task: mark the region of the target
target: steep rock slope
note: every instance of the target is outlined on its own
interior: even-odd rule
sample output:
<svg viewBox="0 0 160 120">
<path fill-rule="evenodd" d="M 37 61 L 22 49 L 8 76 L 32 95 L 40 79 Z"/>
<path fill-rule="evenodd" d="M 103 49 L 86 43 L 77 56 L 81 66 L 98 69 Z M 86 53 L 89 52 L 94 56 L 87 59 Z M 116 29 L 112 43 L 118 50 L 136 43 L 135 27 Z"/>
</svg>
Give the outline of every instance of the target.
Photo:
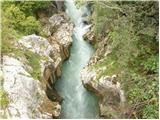
<svg viewBox="0 0 160 120">
<path fill-rule="evenodd" d="M 54 84 L 56 80 L 61 74 L 61 65 L 64 60 L 69 57 L 69 48 L 72 42 L 72 38 L 71 40 L 73 26 L 66 14 L 62 12 L 58 14 L 55 14 L 49 19 L 47 27 L 49 27 L 50 37 L 47 39 L 33 34 L 33 35 L 24 36 L 24 37 L 17 41 L 15 41 L 14 46 L 19 49 L 10 54 L 6 54 L 2 56 L 2 61 L 1 68 L 3 73 L 1 79 L 2 86 L 1 89 L 3 89 L 5 97 L 5 105 L 1 105 L 0 113 L 2 118 L 57 118 L 60 114 L 61 107 L 59 103 L 63 100 L 54 89 Z"/>
<path fill-rule="evenodd" d="M 124 118 L 125 114 L 125 106 L 126 100 L 123 89 L 121 87 L 120 82 L 116 81 L 117 77 L 116 75 L 110 76 L 106 76 L 98 77 L 98 68 L 97 70 L 93 69 L 95 70 L 90 69 L 90 66 L 86 66 L 81 72 L 81 79 L 83 84 L 85 88 L 93 92 L 97 95 L 99 99 L 99 103 L 100 117 L 109 118 Z"/>
</svg>

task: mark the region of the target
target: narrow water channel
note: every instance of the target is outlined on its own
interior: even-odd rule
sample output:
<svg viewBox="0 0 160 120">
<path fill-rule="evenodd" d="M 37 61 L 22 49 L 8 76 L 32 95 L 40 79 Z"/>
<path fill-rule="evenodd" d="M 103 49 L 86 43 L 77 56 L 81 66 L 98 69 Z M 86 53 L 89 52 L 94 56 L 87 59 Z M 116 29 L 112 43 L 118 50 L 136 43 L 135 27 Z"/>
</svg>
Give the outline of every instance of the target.
<svg viewBox="0 0 160 120">
<path fill-rule="evenodd" d="M 60 79 L 57 82 L 55 87 L 59 93 L 64 99 L 62 103 L 62 109 L 60 118 L 98 118 L 98 105 L 96 96 L 92 93 L 88 92 L 83 86 L 80 77 L 80 72 L 87 64 L 94 51 L 91 45 L 85 41 L 83 40 L 82 36 L 87 30 L 88 26 L 83 24 L 82 19 L 82 11 L 77 9 L 75 6 L 74 2 L 71 0 L 66 0 L 65 2 L 66 10 L 67 14 L 68 14 L 75 25 L 74 30 L 73 37 L 73 42 L 72 46 L 70 50 L 70 58 L 65 62 L 64 63 L 62 67 L 62 75 Z"/>
</svg>

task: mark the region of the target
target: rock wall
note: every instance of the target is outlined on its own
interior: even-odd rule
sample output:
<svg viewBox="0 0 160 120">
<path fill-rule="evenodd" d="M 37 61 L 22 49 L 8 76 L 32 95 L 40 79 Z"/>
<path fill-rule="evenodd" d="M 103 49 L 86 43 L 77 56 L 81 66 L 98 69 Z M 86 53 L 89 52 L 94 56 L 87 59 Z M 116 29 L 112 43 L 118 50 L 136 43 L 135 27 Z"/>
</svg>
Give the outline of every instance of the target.
<svg viewBox="0 0 160 120">
<path fill-rule="evenodd" d="M 118 82 L 118 77 L 117 75 L 107 76 L 103 76 L 99 77 L 98 73 L 100 72 L 98 71 L 103 71 L 103 69 L 93 69 L 95 68 L 91 67 L 102 61 L 104 57 L 111 53 L 112 49 L 111 48 L 107 43 L 107 39 L 101 39 L 103 40 L 99 41 L 97 48 L 94 54 L 91 58 L 88 64 L 81 72 L 81 76 L 82 82 L 85 88 L 93 92 L 98 96 L 99 100 L 100 117 L 103 118 L 125 118 L 126 110 L 126 101 L 124 92 L 119 81 Z M 87 33 L 84 36 L 84 38 L 90 42 L 92 44 L 96 43 L 95 42 L 95 38 L 92 27 L 91 30 Z M 105 69 L 107 69 L 105 65 L 104 68 Z"/>
<path fill-rule="evenodd" d="M 126 98 L 125 100 L 124 92 L 121 87 L 120 83 L 116 80 L 116 75 L 110 76 L 104 76 L 100 78 L 97 77 L 97 72 L 96 70 L 92 70 L 87 67 L 81 71 L 81 76 L 82 82 L 85 88 L 93 92 L 97 95 L 99 99 L 99 103 L 100 117 L 103 118 L 113 118 L 111 119 L 120 118 L 124 118 L 125 112 L 125 108 Z"/>
<path fill-rule="evenodd" d="M 40 67 L 40 71 L 39 81 L 30 74 L 33 69 L 29 63 L 28 58 L 23 56 L 17 56 L 13 53 L 14 54 L 3 55 L 2 58 L 1 71 L 2 69 L 3 75 L 2 74 L 3 79 L 2 88 L 6 91 L 9 101 L 8 105 L 4 108 L 1 108 L 0 113 L 1 118 L 58 118 L 60 114 L 61 108 L 60 101 L 61 103 L 62 99 L 58 94 L 54 88 L 54 84 L 57 79 L 61 74 L 61 66 L 64 60 L 69 57 L 69 47 L 71 46 L 72 40 L 71 36 L 72 36 L 73 25 L 68 18 L 65 13 L 59 11 L 59 14 L 55 14 L 48 20 L 48 24 L 44 27 L 43 32 L 48 32 L 48 39 L 35 35 L 31 35 L 25 36 L 17 42 L 16 41 L 15 45 L 19 50 L 24 52 L 29 51 L 33 52 L 34 54 L 38 54 L 40 57 L 39 61 Z"/>
</svg>

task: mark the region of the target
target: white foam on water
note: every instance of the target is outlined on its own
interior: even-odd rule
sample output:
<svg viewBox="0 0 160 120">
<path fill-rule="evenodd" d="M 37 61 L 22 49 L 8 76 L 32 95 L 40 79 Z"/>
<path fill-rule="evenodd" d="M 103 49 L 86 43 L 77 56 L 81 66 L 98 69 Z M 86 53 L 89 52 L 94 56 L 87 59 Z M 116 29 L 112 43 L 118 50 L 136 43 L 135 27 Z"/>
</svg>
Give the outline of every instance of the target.
<svg viewBox="0 0 160 120">
<path fill-rule="evenodd" d="M 87 43 L 87 42 L 83 40 L 83 35 L 88 31 L 91 26 L 92 25 L 84 25 L 82 16 L 86 11 L 87 13 L 87 7 L 86 9 L 84 5 L 82 9 L 77 9 L 75 5 L 73 0 L 66 0 L 65 2 L 66 8 L 66 12 L 70 17 L 72 21 L 75 25 L 73 33 L 73 43 L 71 47 L 70 53 L 70 58 L 63 64 L 62 69 L 62 74 L 61 79 L 57 81 L 56 86 L 57 91 L 59 92 L 62 97 L 65 96 L 64 99 L 65 99 L 62 103 L 61 119 L 62 118 L 97 118 L 98 114 L 98 103 L 96 97 L 85 89 L 82 84 L 82 82 L 80 78 L 80 72 L 87 64 L 94 51 L 91 45 Z"/>
</svg>

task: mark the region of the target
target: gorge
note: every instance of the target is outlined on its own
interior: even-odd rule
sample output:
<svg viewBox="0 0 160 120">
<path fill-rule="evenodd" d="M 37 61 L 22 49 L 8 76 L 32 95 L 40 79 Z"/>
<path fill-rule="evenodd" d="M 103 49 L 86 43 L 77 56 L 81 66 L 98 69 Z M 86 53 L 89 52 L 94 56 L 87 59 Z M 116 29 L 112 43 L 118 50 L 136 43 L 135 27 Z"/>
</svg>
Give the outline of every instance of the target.
<svg viewBox="0 0 160 120">
<path fill-rule="evenodd" d="M 62 74 L 61 78 L 57 82 L 55 86 L 56 86 L 57 90 L 63 98 L 62 105 L 62 109 L 61 113 L 60 118 L 98 118 L 99 114 L 98 113 L 98 102 L 96 96 L 95 97 L 93 93 L 88 92 L 83 86 L 80 77 L 80 72 L 84 66 L 86 66 L 90 58 L 94 51 L 91 45 L 85 41 L 83 39 L 83 35 L 87 32 L 89 25 L 85 25 L 82 20 L 82 13 L 83 11 L 77 9 L 73 1 L 69 0 L 66 0 L 65 2 L 67 15 L 68 14 L 71 18 L 72 22 L 75 24 L 72 38 L 73 42 L 70 51 L 70 55 L 69 59 L 65 62 L 63 63 L 62 70 Z"/>
<path fill-rule="evenodd" d="M 19 118 L 46 119 L 99 119 L 103 118 L 108 119 L 158 119 L 159 117 L 159 56 L 159 10 L 158 1 L 123 1 L 77 0 L 33 1 L 8 1 L 4 0 L 0 1 L 1 13 L 0 19 L 1 23 L 0 62 L 0 118 L 19 119 Z"/>
</svg>

